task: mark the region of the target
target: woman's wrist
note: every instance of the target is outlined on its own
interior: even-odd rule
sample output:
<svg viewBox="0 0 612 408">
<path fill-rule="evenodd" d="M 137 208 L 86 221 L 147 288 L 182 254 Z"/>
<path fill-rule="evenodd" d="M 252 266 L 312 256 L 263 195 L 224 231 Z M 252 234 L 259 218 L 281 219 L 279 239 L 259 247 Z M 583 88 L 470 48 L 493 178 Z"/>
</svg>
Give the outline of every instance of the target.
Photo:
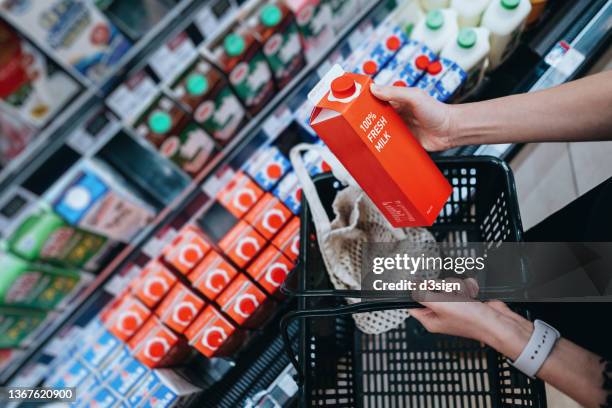
<svg viewBox="0 0 612 408">
<path fill-rule="evenodd" d="M 527 344 L 533 332 L 534 328 L 533 323 L 517 314 L 511 317 L 498 313 L 495 317 L 492 324 L 488 326 L 483 342 L 493 348 L 513 361 L 517 359 Z"/>
</svg>

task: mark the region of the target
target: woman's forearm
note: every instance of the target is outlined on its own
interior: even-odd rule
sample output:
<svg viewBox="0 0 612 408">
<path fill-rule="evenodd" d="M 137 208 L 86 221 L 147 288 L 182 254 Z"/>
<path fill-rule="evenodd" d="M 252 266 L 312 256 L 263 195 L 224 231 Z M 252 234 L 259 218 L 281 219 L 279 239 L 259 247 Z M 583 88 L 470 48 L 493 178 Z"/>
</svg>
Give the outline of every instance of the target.
<svg viewBox="0 0 612 408">
<path fill-rule="evenodd" d="M 550 89 L 538 92 L 511 96 L 474 103 L 451 105 L 451 145 L 456 146 L 476 144 L 516 143 L 535 142 L 612 140 L 612 71 L 606 71 Z"/>
<path fill-rule="evenodd" d="M 606 399 L 606 393 L 603 389 L 603 371 L 604 367 L 598 356 L 561 337 L 556 344 L 548 357 L 538 372 L 537 377 L 553 386 L 586 407 L 600 407 Z M 527 320 L 517 315 L 515 319 L 501 319 L 499 327 L 493 329 L 488 344 L 512 360 L 516 360 L 527 343 L 533 331 L 533 324 Z"/>
</svg>

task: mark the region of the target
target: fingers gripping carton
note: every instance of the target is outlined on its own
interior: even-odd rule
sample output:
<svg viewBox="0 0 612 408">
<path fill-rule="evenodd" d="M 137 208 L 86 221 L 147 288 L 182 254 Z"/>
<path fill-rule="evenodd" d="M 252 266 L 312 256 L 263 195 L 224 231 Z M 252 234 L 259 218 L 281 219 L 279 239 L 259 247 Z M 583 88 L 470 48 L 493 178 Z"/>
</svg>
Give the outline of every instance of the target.
<svg viewBox="0 0 612 408">
<path fill-rule="evenodd" d="M 312 127 L 383 214 L 393 227 L 431 226 L 451 193 L 451 186 L 393 108 L 372 95 L 370 91 L 372 79 L 367 76 L 345 72 L 336 64 L 307 96 L 315 106 L 309 121 Z"/>
</svg>

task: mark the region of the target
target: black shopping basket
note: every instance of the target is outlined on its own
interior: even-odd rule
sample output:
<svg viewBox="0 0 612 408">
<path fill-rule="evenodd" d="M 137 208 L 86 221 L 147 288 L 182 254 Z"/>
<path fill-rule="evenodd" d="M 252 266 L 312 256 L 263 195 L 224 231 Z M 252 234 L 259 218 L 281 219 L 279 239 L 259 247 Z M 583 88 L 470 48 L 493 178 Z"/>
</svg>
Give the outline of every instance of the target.
<svg viewBox="0 0 612 408">
<path fill-rule="evenodd" d="M 408 319 L 400 327 L 379 335 L 367 335 L 356 329 L 351 314 L 362 312 L 416 306 L 413 302 L 397 299 L 369 300 L 350 305 L 344 303 L 345 298 L 368 298 L 359 291 L 339 291 L 333 289 L 321 258 L 307 204 L 303 202 L 300 262 L 284 289 L 287 293 L 298 296 L 298 310 L 287 315 L 280 325 L 283 333 L 292 320 L 300 319 L 299 345 L 295 351 L 286 340 L 286 348 L 299 374 L 300 406 L 372 407 L 546 407 L 543 382 L 529 378 L 513 369 L 498 352 L 475 341 L 427 332 L 415 319 Z M 435 161 L 453 186 L 453 194 L 430 232 L 440 241 L 451 239 L 469 241 L 522 241 L 522 229 L 512 174 L 506 164 L 494 157 L 444 159 Z M 321 175 L 314 182 L 330 217 L 333 199 L 340 186 L 331 175 Z M 522 264 L 517 264 L 519 274 L 526 274 Z"/>
<path fill-rule="evenodd" d="M 453 187 L 453 192 L 432 227 L 428 228 L 439 242 L 452 243 L 456 248 L 460 248 L 462 243 L 481 243 L 489 245 L 500 242 L 522 242 L 523 232 L 513 175 L 507 164 L 495 157 L 476 157 L 438 158 L 435 162 Z M 314 228 L 307 202 L 303 200 L 302 221 L 299 265 L 282 286 L 282 291 L 290 296 L 362 298 L 380 297 L 382 293 L 376 293 L 359 290 L 336 290 L 327 285 L 327 273 L 320 268 L 321 263 Z M 480 294 L 500 299 L 518 299 L 528 282 L 528 272 L 524 260 L 520 257 L 505 260 L 514 264 L 504 264 L 504 274 L 488 274 L 487 285 Z M 316 177 L 314 182 L 322 202 L 330 218 L 333 219 L 332 204 L 336 194 L 343 187 L 328 173 Z M 301 275 L 300 270 L 308 271 Z"/>
</svg>

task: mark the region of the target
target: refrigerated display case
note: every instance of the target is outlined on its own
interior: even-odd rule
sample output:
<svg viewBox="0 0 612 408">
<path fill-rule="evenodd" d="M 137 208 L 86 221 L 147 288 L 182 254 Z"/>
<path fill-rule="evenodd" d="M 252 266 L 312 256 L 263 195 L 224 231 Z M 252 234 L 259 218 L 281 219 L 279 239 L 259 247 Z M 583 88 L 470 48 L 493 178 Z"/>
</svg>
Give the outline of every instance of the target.
<svg viewBox="0 0 612 408">
<path fill-rule="evenodd" d="M 94 82 L 64 62 L 52 49 L 27 32 L 21 34 L 81 87 L 79 94 L 40 128 L 24 150 L 0 169 L 0 238 L 5 239 L 20 221 L 21 208 L 46 202 L 85 162 L 100 162 L 106 174 L 132 191 L 152 213 L 152 219 L 124 242 L 116 242 L 96 270 L 87 272 L 58 308 L 52 310 L 19 347 L 3 350 L 0 359 L 0 384 L 27 386 L 54 383 L 51 374 L 55 368 L 71 365 L 84 385 L 95 380 L 82 373 L 86 370 L 103 375 L 105 367 L 83 369 L 65 353 L 75 348 L 74 339 L 84 339 L 87 347 L 104 338 L 103 320 L 115 301 L 151 260 L 156 258 L 187 224 L 196 225 L 219 252 L 229 253 L 230 246 L 222 243 L 239 218 L 219 201 L 219 192 L 241 173 L 257 181 L 263 193 L 295 213 L 299 212 L 299 187 L 293 182 L 286 159 L 290 148 L 298 142 L 317 140 L 305 122 L 310 112 L 305 95 L 334 63 L 347 59 L 397 7 L 405 7 L 408 2 L 399 0 L 355 1 L 352 10 L 332 1 L 328 13 L 318 10 L 322 18 L 337 18 L 334 32 L 307 54 L 306 65 L 261 108 L 246 115 L 234 137 L 222 143 L 214 142 L 214 152 L 200 165 L 186 172 L 183 161 L 169 160 L 157 144 L 139 135 L 138 118 L 162 97 L 183 105 L 176 91 L 176 81 L 206 53 L 201 52 L 245 15 L 242 2 L 230 0 L 190 0 L 137 2 L 152 13 L 137 20 L 120 0 L 95 2 L 100 9 L 133 44 L 111 69 Z M 281 352 L 282 344 L 278 323 L 282 314 L 296 307 L 294 302 L 272 293 L 264 293 L 273 300 L 274 307 L 256 328 L 249 329 L 244 343 L 229 357 L 208 359 L 196 354 L 177 370 L 159 370 L 159 378 L 143 373 L 152 393 L 168 386 L 171 403 L 188 406 L 265 406 L 265 400 L 284 406 L 295 404 L 297 392 L 289 359 Z M 579 77 L 609 45 L 612 25 L 612 0 L 563 2 L 551 0 L 541 20 L 524 34 L 519 46 L 500 68 L 487 75 L 480 86 L 461 100 L 470 101 L 542 89 Z M 520 149 L 520 145 L 469 146 L 443 153 L 443 155 L 491 155 L 507 160 Z M 275 163 L 275 174 L 262 170 L 262 163 Z M 112 366 L 126 357 L 99 358 Z M 298 324 L 290 326 L 290 333 L 297 346 Z M 0 10 L 0 16 L 14 26 L 14 21 Z M 311 26 L 304 25 L 299 27 L 310 35 Z"/>
</svg>

